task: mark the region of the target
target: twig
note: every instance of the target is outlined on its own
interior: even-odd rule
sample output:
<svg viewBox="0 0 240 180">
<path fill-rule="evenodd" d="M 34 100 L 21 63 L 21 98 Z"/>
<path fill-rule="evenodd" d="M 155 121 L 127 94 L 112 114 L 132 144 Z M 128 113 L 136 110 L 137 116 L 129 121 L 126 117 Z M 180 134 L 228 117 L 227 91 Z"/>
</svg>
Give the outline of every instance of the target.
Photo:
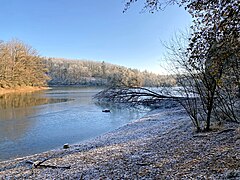
<svg viewBox="0 0 240 180">
<path fill-rule="evenodd" d="M 200 137 L 200 138 L 204 137 L 208 137 L 208 135 L 206 134 L 195 134 L 197 135 L 193 135 L 193 137 Z"/>
<path fill-rule="evenodd" d="M 228 128 L 230 129 L 226 129 L 219 132 L 216 134 L 220 134 L 231 131 L 235 131 L 235 129 L 233 128 Z"/>
<path fill-rule="evenodd" d="M 147 163 L 136 163 L 136 165 L 143 166 L 147 166 L 151 164 Z"/>
<path fill-rule="evenodd" d="M 32 164 L 33 167 L 35 168 L 42 167 L 47 168 L 51 168 L 56 169 L 57 168 L 70 169 L 71 168 L 70 164 L 69 166 L 59 166 L 51 165 L 41 164 L 44 162 L 50 159 L 45 159 L 42 161 L 38 161 L 34 162 L 29 160 L 25 161 L 27 162 L 25 163 Z"/>
</svg>

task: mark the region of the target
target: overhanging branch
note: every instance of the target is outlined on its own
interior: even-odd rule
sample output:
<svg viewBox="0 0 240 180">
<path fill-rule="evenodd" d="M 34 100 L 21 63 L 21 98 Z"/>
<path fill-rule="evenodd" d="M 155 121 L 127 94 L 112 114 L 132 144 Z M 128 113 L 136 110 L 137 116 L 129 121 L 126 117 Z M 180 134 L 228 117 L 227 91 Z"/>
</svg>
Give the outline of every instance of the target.
<svg viewBox="0 0 240 180">
<path fill-rule="evenodd" d="M 161 92 L 156 92 L 152 90 L 146 88 L 140 87 L 112 87 L 107 89 L 100 92 L 94 96 L 94 99 L 101 102 L 123 103 L 134 105 L 151 105 L 161 101 L 161 100 L 166 99 L 178 99 L 182 97 L 178 97 L 169 95 L 165 95 L 160 91 Z"/>
</svg>

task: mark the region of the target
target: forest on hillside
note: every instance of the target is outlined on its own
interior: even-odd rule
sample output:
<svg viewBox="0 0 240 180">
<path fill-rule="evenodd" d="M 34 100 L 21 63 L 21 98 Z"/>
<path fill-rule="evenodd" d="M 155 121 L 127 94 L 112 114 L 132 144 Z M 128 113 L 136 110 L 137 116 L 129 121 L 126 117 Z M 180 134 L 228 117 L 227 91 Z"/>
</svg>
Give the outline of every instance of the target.
<svg viewBox="0 0 240 180">
<path fill-rule="evenodd" d="M 80 85 L 93 86 L 125 86 L 130 87 L 135 86 L 139 87 L 144 86 L 150 87 L 167 86 L 172 86 L 176 84 L 176 82 L 174 78 L 170 76 L 164 75 L 159 75 L 146 71 L 142 72 L 136 69 L 127 68 L 122 66 L 115 65 L 102 61 L 102 62 L 83 60 L 70 60 L 58 58 L 45 58 L 45 62 L 49 71 L 48 72 L 48 76 L 52 79 L 47 83 L 51 86 L 71 86 L 75 85 L 76 86 Z"/>
<path fill-rule="evenodd" d="M 27 86 L 46 86 L 47 81 L 49 78 L 46 73 L 47 73 L 46 64 L 44 64 L 43 60 L 38 54 L 36 50 L 29 46 L 18 40 L 12 40 L 6 42 L 0 41 L 0 88 L 13 88 Z"/>
<path fill-rule="evenodd" d="M 171 76 L 163 75 L 159 75 L 146 71 L 142 71 L 108 63 L 103 61 L 101 62 L 85 60 L 69 60 L 61 58 L 46 58 L 40 57 L 35 49 L 19 40 L 13 40 L 9 41 L 0 41 L 0 88 L 12 88 L 30 86 L 40 87 L 49 85 L 50 86 L 112 86 L 141 87 L 143 86 L 148 87 L 171 86 L 176 85 L 176 80 Z"/>
</svg>

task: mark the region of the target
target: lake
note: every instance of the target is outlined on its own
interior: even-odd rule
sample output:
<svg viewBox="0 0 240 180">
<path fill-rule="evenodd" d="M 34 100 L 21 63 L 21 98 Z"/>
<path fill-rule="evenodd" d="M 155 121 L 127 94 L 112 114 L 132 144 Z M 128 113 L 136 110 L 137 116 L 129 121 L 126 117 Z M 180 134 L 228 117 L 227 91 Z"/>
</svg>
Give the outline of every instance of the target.
<svg viewBox="0 0 240 180">
<path fill-rule="evenodd" d="M 31 93 L 19 93 L 0 95 L 0 161 L 6 160 L 42 152 L 53 149 L 60 148 L 66 143 L 72 144 L 93 138 L 100 135 L 115 129 L 133 120 L 140 118 L 146 113 L 136 109 L 119 108 L 112 106 L 103 106 L 95 104 L 92 99 L 93 95 L 100 91 L 100 88 L 80 87 L 54 87 L 53 89 Z M 112 109 L 110 113 L 105 113 L 101 111 L 106 108 Z"/>
</svg>

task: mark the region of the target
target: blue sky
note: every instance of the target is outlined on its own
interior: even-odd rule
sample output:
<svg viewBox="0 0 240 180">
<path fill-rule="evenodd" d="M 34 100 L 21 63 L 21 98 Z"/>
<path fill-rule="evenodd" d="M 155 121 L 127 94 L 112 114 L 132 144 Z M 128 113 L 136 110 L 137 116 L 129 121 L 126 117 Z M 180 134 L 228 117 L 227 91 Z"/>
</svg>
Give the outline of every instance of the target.
<svg viewBox="0 0 240 180">
<path fill-rule="evenodd" d="M 124 6 L 124 0 L 28 0 L 0 0 L 0 21 L 1 25 L 0 32 L 0 39 L 6 41 L 15 38 L 19 39 L 37 49 L 40 55 L 50 57 L 59 57 L 73 59 L 86 59 L 100 61 L 104 61 L 129 67 L 161 73 L 163 73 L 159 64 L 162 60 L 164 49 L 160 41 L 167 41 L 172 38 L 177 31 L 187 28 L 191 22 L 191 17 L 184 9 L 177 6 L 168 7 L 165 11 L 161 11 L 153 14 L 145 13 L 140 13 L 143 5 L 141 0 L 133 5 L 126 13 L 122 13 Z"/>
</svg>

